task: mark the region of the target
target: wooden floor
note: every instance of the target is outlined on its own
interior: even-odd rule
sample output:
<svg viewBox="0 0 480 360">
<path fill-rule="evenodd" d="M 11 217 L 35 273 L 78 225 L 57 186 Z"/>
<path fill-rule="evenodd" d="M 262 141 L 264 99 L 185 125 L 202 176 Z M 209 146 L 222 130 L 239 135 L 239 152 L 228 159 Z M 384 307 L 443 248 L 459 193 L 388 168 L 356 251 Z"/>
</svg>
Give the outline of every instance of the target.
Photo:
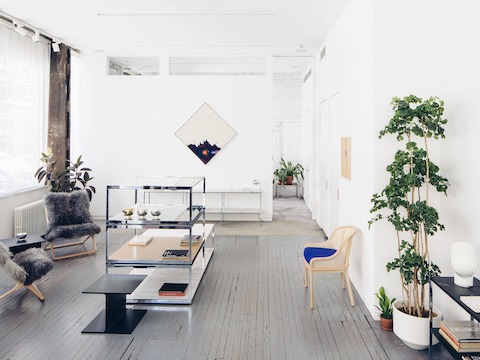
<svg viewBox="0 0 480 360">
<path fill-rule="evenodd" d="M 27 290 L 22 290 L 0 302 L 0 359 L 192 359 L 266 359 L 426 359 L 426 352 L 410 351 L 391 333 L 381 332 L 378 322 L 374 322 L 355 291 L 357 306 L 351 307 L 346 290 L 342 290 L 339 275 L 318 275 L 315 279 L 315 309 L 310 311 L 307 291 L 303 284 L 302 248 L 305 243 L 315 239 L 304 237 L 276 236 L 217 236 L 215 240 L 215 252 L 191 306 L 144 306 L 148 311 L 132 335 L 93 335 L 81 334 L 82 330 L 104 306 L 104 295 L 82 294 L 82 290 L 105 272 L 105 248 L 101 233 L 99 237 L 99 250 L 96 255 L 57 261 L 53 270 L 37 284 L 47 299 L 43 304 Z M 442 350 L 436 349 L 434 359 L 449 359 Z"/>
</svg>

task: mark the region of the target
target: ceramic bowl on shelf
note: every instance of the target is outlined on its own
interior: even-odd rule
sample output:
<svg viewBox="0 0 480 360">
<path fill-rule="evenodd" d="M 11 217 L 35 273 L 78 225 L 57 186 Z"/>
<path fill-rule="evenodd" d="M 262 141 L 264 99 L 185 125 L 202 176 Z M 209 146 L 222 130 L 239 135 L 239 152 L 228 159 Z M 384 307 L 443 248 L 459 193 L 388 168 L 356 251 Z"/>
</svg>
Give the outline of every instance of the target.
<svg viewBox="0 0 480 360">
<path fill-rule="evenodd" d="M 28 235 L 27 232 L 20 232 L 22 233 L 17 233 L 16 236 L 17 239 L 20 240 L 24 240 L 27 236 Z"/>
<path fill-rule="evenodd" d="M 153 209 L 150 211 L 151 215 L 155 218 L 157 218 L 161 215 L 161 211 L 157 209 Z"/>
<path fill-rule="evenodd" d="M 134 209 L 132 208 L 124 208 L 123 210 L 122 208 L 123 215 L 124 213 L 125 218 L 129 219 L 133 213 Z"/>
<path fill-rule="evenodd" d="M 139 219 L 145 219 L 146 214 L 147 216 L 148 211 L 145 209 L 138 209 L 137 212 L 138 217 L 139 215 Z"/>
</svg>

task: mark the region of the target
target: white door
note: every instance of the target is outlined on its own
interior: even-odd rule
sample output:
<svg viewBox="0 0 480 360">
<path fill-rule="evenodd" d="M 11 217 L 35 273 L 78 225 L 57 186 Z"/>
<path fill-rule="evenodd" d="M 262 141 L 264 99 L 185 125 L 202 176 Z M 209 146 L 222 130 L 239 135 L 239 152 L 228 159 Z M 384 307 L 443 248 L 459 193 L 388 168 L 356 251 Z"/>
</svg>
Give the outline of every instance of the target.
<svg viewBox="0 0 480 360">
<path fill-rule="evenodd" d="M 316 220 L 320 227 L 322 227 L 327 234 L 329 234 L 329 190 L 328 182 L 329 166 L 329 99 L 325 99 L 320 105 L 320 110 L 319 125 L 317 128 L 317 140 L 318 138 L 317 147 L 317 187 L 316 206 L 317 210 L 316 215 Z"/>
<path fill-rule="evenodd" d="M 329 189 L 329 204 L 328 208 L 329 214 L 329 234 L 339 225 L 339 198 L 341 194 L 339 192 L 340 165 L 341 159 L 341 144 L 339 124 L 342 124 L 342 102 L 341 93 L 339 92 L 330 97 L 329 116 L 329 137 L 330 141 L 329 152 L 329 173 L 328 177 Z"/>
</svg>

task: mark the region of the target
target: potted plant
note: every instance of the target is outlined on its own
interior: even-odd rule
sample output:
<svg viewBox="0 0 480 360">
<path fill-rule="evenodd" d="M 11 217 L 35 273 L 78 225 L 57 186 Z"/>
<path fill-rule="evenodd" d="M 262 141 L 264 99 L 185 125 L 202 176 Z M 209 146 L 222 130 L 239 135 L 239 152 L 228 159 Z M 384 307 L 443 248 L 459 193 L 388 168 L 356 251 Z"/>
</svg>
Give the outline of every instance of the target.
<svg viewBox="0 0 480 360">
<path fill-rule="evenodd" d="M 428 346 L 429 328 L 429 312 L 426 306 L 425 286 L 431 276 L 437 276 L 441 271 L 430 259 L 429 252 L 431 236 L 445 228 L 439 221 L 438 211 L 430 204 L 430 190 L 446 194 L 449 184 L 447 179 L 439 174 L 439 167 L 430 160 L 429 141 L 445 138 L 443 126 L 448 122 L 443 118 L 444 102 L 435 96 L 425 100 L 413 95 L 402 98 L 394 97 L 392 103 L 394 114 L 389 123 L 380 133 L 380 138 L 388 134 L 394 135 L 399 142 L 403 143 L 403 147 L 396 152 L 393 162 L 385 168 L 391 177 L 383 190 L 373 195 L 371 212 L 377 215 L 368 223 L 371 224 L 384 218 L 392 224 L 396 232 L 397 257 L 386 265 L 387 271 L 398 270 L 401 278 L 403 301 L 394 304 L 394 332 L 409 346 L 418 349 Z M 397 314 L 408 319 L 421 319 L 421 323 L 405 325 L 396 318 Z M 412 330 L 419 330 L 418 335 Z M 417 343 L 415 337 L 420 337 Z M 436 319 L 440 319 L 439 313 Z"/>
<path fill-rule="evenodd" d="M 381 327 L 383 330 L 392 331 L 393 327 L 393 306 L 392 306 L 396 299 L 394 297 L 391 301 L 387 295 L 386 295 L 384 287 L 380 287 L 379 292 L 374 294 L 378 298 L 379 306 L 375 305 L 376 308 L 381 311 L 380 320 Z"/>
<path fill-rule="evenodd" d="M 276 169 L 274 172 L 275 177 L 274 178 L 274 182 L 277 181 L 278 185 L 282 185 L 282 184 L 286 183 L 286 176 L 287 178 L 285 171 L 282 169 Z"/>
<path fill-rule="evenodd" d="M 292 185 L 293 181 L 294 177 L 299 183 L 301 178 L 303 181 L 303 173 L 304 169 L 301 164 L 292 165 L 294 164 L 290 161 L 285 161 L 282 156 L 280 163 L 280 168 L 275 170 L 274 174 L 280 185 L 282 183 L 288 185 Z"/>
<path fill-rule="evenodd" d="M 91 169 L 86 167 L 82 167 L 83 163 L 81 154 L 75 162 L 67 159 L 67 165 L 64 169 L 56 170 L 54 168 L 55 160 L 53 160 L 53 154 L 41 153 L 41 160 L 44 164 L 34 174 L 40 184 L 43 180 L 44 184 L 49 186 L 51 192 L 71 192 L 75 190 L 85 190 L 91 200 L 93 195 L 96 191 L 95 187 L 87 183 L 93 179 L 90 175 Z"/>
</svg>

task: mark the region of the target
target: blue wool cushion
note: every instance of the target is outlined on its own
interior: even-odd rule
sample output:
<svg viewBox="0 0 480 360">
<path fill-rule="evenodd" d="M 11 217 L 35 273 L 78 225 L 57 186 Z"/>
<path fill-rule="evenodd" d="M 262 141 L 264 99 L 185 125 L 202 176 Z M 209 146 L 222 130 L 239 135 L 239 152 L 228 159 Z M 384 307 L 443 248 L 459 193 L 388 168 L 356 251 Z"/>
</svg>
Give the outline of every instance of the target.
<svg viewBox="0 0 480 360">
<path fill-rule="evenodd" d="M 309 264 L 312 258 L 324 257 L 328 257 L 336 253 L 337 249 L 328 248 L 312 247 L 308 247 L 304 249 L 304 258 Z"/>
</svg>

